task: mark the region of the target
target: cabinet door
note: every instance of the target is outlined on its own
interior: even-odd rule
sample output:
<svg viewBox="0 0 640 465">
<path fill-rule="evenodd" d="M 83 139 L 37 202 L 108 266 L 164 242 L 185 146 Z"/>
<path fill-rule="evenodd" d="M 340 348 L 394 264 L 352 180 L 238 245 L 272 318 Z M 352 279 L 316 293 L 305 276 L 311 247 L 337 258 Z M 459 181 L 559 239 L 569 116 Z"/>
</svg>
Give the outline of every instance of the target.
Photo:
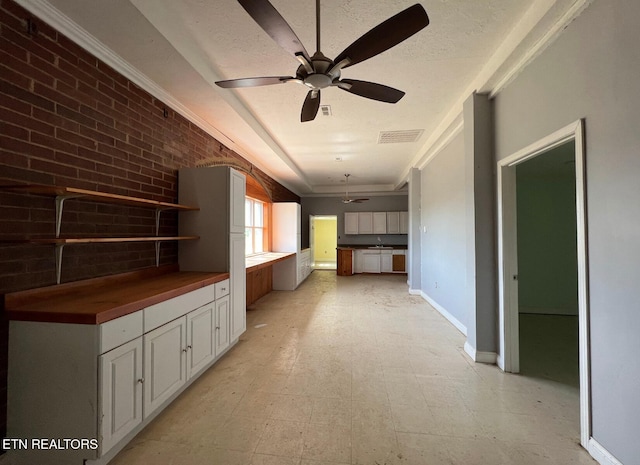
<svg viewBox="0 0 640 465">
<path fill-rule="evenodd" d="M 373 216 L 372 212 L 358 212 L 358 234 L 373 234 Z"/>
<path fill-rule="evenodd" d="M 228 295 L 220 299 L 216 300 L 215 305 L 215 355 L 216 357 L 222 353 L 230 345 L 229 333 L 230 299 Z"/>
<path fill-rule="evenodd" d="M 214 304 L 210 303 L 202 307 L 187 314 L 187 380 L 205 368 L 215 357 L 214 323 L 215 321 L 214 308 Z"/>
<path fill-rule="evenodd" d="M 389 273 L 392 272 L 392 254 L 390 253 L 381 253 L 380 258 L 380 266 L 381 272 L 385 273 Z"/>
<path fill-rule="evenodd" d="M 245 230 L 245 204 L 246 182 L 244 175 L 230 168 L 230 233 L 240 233 L 244 234 Z M 217 199 L 210 199 L 209 201 L 215 202 Z"/>
<path fill-rule="evenodd" d="M 345 234 L 358 234 L 358 212 L 345 212 Z"/>
<path fill-rule="evenodd" d="M 399 217 L 400 215 L 400 233 L 403 234 L 408 234 L 409 222 L 408 212 L 406 211 L 401 211 Z"/>
<path fill-rule="evenodd" d="M 187 350 L 186 335 L 186 316 L 166 324 L 144 335 L 144 408 L 143 413 L 145 418 L 162 404 L 186 382 L 186 354 Z"/>
<path fill-rule="evenodd" d="M 386 212 L 373 212 L 373 234 L 387 234 L 387 216 Z"/>
<path fill-rule="evenodd" d="M 363 258 L 362 271 L 366 273 L 380 273 L 381 270 L 380 265 L 380 254 L 366 251 L 363 251 Z"/>
<path fill-rule="evenodd" d="M 354 253 L 354 260 L 353 267 L 354 273 L 362 273 L 363 271 L 363 250 L 355 250 Z"/>
<path fill-rule="evenodd" d="M 404 254 L 398 254 L 394 253 L 393 256 L 393 271 L 396 272 L 403 272 L 403 274 L 406 270 L 406 268 L 405 261 L 406 259 Z"/>
<path fill-rule="evenodd" d="M 230 329 L 230 340 L 233 341 L 246 331 L 246 280 L 245 257 L 245 238 L 244 234 L 230 234 L 230 260 L 231 264 L 230 271 Z"/>
<path fill-rule="evenodd" d="M 400 212 L 386 212 L 387 220 L 387 234 L 400 234 Z"/>
<path fill-rule="evenodd" d="M 100 392 L 99 396 L 101 409 L 100 417 L 101 455 L 105 453 L 142 422 L 142 397 L 143 387 L 142 351 L 143 345 L 141 336 L 127 343 L 100 356 Z"/>
</svg>

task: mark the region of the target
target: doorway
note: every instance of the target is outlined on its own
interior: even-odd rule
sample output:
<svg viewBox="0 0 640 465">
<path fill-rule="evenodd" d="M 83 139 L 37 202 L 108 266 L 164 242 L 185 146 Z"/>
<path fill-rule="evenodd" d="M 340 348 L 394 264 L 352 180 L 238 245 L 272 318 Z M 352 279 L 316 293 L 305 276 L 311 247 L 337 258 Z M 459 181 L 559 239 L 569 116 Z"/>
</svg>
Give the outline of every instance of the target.
<svg viewBox="0 0 640 465">
<path fill-rule="evenodd" d="M 337 266 L 337 216 L 325 215 L 310 215 L 310 235 L 309 233 L 312 264 L 312 269 L 331 270 L 336 270 Z"/>
<path fill-rule="evenodd" d="M 521 343 L 520 322 L 521 318 L 520 307 L 529 308 L 521 317 L 525 326 L 538 315 L 550 311 L 544 307 L 552 308 L 555 315 L 550 319 L 562 320 L 562 313 L 577 312 L 578 369 L 577 375 L 580 393 L 580 443 L 588 449 L 591 432 L 590 420 L 588 311 L 587 302 L 586 209 L 585 202 L 583 121 L 580 120 L 498 162 L 498 208 L 499 314 L 500 342 L 498 365 L 505 371 L 515 373 L 532 367 L 521 366 Z M 526 251 L 518 245 L 518 240 L 529 241 L 542 240 L 534 235 L 532 239 L 518 234 L 518 226 L 525 227 L 527 221 L 541 221 L 539 217 L 535 219 L 527 218 L 527 212 L 523 212 L 518 219 L 518 210 L 526 206 L 517 198 L 518 188 L 518 173 L 538 169 L 546 161 L 554 164 L 560 160 L 552 158 L 569 154 L 561 163 L 563 168 L 572 172 L 575 212 L 571 221 L 575 221 L 574 235 L 575 267 L 574 277 L 564 277 L 565 283 L 573 279 L 575 283 L 571 289 L 555 289 L 555 298 L 545 301 L 534 295 L 536 287 L 545 286 L 544 294 L 551 294 L 548 281 L 539 275 L 539 269 L 549 265 L 543 261 L 536 263 L 525 255 L 537 253 L 531 250 Z M 573 292 L 577 298 L 573 304 L 567 303 L 561 312 L 557 302 Z M 526 187 L 521 185 L 520 193 L 526 197 Z M 542 156 L 532 166 L 526 163 Z M 569 248 L 566 242 L 555 247 Z M 518 260 L 520 255 L 523 261 L 521 271 Z M 565 232 L 565 239 L 572 234 Z"/>
</svg>

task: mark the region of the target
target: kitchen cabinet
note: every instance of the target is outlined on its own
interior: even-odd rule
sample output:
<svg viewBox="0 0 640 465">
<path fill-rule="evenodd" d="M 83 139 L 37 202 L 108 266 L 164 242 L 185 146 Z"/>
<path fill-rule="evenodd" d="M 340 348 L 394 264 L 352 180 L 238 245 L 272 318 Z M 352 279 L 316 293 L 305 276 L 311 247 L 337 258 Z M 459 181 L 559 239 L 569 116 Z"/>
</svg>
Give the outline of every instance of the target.
<svg viewBox="0 0 640 465">
<path fill-rule="evenodd" d="M 193 281 L 188 277 L 205 273 L 175 273 L 174 282 L 181 282 L 190 289 L 171 298 L 158 297 L 172 292 L 162 277 L 138 283 L 114 278 L 86 285 L 86 289 L 75 287 L 71 290 L 52 290 L 45 300 L 38 292 L 43 306 L 34 308 L 38 315 L 46 314 L 46 307 L 62 308 L 61 321 L 30 321 L 10 320 L 8 386 L 9 409 L 7 426 L 11 437 L 38 438 L 96 438 L 99 449 L 61 450 L 13 450 L 13 463 L 37 463 L 41 465 L 104 465 L 183 390 L 229 349 L 229 279 L 214 281 L 209 277 Z M 70 322 L 72 313 L 67 310 L 75 299 L 99 306 L 112 315 L 116 308 L 127 308 L 149 298 L 148 306 L 98 324 Z M 12 312 L 9 300 L 8 315 L 15 318 L 20 312 Z M 89 313 L 83 304 L 80 319 Z M 92 317 L 100 321 L 103 317 L 98 313 Z M 131 281 L 131 272 L 125 276 Z"/>
<path fill-rule="evenodd" d="M 383 273 L 388 273 L 392 272 L 392 250 L 380 250 L 380 271 Z"/>
<path fill-rule="evenodd" d="M 406 211 L 401 211 L 399 216 L 400 222 L 400 234 L 408 234 L 409 224 L 409 219 L 408 212 Z"/>
<path fill-rule="evenodd" d="M 345 212 L 344 222 L 345 224 L 345 234 L 408 234 L 408 212 L 404 211 L 398 211 L 394 212 Z"/>
<path fill-rule="evenodd" d="M 373 212 L 373 234 L 387 234 L 387 216 L 386 212 Z"/>
<path fill-rule="evenodd" d="M 353 249 L 345 249 L 339 248 L 337 251 L 337 275 L 342 276 L 349 276 L 353 275 Z"/>
<path fill-rule="evenodd" d="M 226 351 L 226 350 L 230 345 L 229 323 L 230 319 L 230 299 L 228 295 L 216 300 L 215 305 L 215 354 L 216 358 Z"/>
<path fill-rule="evenodd" d="M 392 271 L 395 272 L 406 273 L 406 255 L 404 250 L 394 250 L 392 257 Z"/>
<path fill-rule="evenodd" d="M 100 356 L 99 366 L 101 383 L 100 388 L 102 402 L 101 406 L 102 418 L 101 427 L 102 441 L 101 446 L 104 451 L 108 450 L 121 440 L 137 426 L 142 423 L 143 417 L 142 403 L 143 393 L 143 380 L 142 362 L 143 344 L 142 337 L 138 337 L 121 346 Z"/>
<path fill-rule="evenodd" d="M 221 271 L 230 273 L 230 337 L 233 342 L 246 330 L 246 281 L 245 258 L 245 202 L 246 180 L 243 174 L 229 167 L 207 167 L 205 168 L 184 168 L 179 170 L 179 198 L 190 204 L 199 205 L 199 211 L 185 212 L 179 217 L 179 230 L 186 234 L 191 231 L 199 231 L 200 240 L 191 243 L 187 246 L 179 246 L 179 259 L 180 269 L 184 271 Z"/>
<path fill-rule="evenodd" d="M 344 216 L 345 222 L 345 234 L 358 234 L 358 212 L 345 212 Z"/>
<path fill-rule="evenodd" d="M 184 317 L 164 325 L 150 332 L 144 336 L 144 389 L 143 416 L 147 417 L 167 400 L 186 383 L 186 354 L 187 350 L 186 335 L 186 321 Z"/>
<path fill-rule="evenodd" d="M 387 228 L 387 234 L 400 234 L 400 212 L 386 212 Z"/>
<path fill-rule="evenodd" d="M 362 273 L 381 273 L 380 250 L 375 250 L 362 250 Z"/>
<path fill-rule="evenodd" d="M 373 234 L 373 212 L 358 212 L 358 234 Z"/>
</svg>

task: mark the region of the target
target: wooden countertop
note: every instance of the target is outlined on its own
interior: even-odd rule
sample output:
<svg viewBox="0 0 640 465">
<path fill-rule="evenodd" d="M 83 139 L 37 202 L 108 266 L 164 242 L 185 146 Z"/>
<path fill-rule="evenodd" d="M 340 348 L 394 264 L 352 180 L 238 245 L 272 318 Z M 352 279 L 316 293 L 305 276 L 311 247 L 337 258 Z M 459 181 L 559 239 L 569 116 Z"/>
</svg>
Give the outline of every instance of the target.
<svg viewBox="0 0 640 465">
<path fill-rule="evenodd" d="M 287 259 L 296 256 L 295 252 L 286 253 L 276 252 L 270 252 L 261 254 L 245 258 L 246 273 L 248 273 L 273 265 L 273 264 Z"/>
<path fill-rule="evenodd" d="M 152 305 L 229 278 L 229 273 L 207 272 L 177 272 L 177 266 L 171 265 L 163 267 L 150 269 L 36 289 L 17 292 L 4 295 L 4 310 L 9 320 L 86 324 L 99 324 L 135 312 Z"/>
</svg>

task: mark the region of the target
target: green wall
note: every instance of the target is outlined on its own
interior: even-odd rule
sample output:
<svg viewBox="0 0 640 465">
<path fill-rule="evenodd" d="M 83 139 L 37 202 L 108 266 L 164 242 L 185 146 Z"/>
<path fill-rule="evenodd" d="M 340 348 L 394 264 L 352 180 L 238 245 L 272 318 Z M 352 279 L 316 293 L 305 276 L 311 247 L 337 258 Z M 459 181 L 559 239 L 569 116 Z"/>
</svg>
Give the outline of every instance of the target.
<svg viewBox="0 0 640 465">
<path fill-rule="evenodd" d="M 541 313 L 577 315 L 577 266 L 576 245 L 575 166 L 573 161 L 574 143 L 570 142 L 516 166 L 517 192 L 518 291 L 520 313 Z"/>
</svg>

